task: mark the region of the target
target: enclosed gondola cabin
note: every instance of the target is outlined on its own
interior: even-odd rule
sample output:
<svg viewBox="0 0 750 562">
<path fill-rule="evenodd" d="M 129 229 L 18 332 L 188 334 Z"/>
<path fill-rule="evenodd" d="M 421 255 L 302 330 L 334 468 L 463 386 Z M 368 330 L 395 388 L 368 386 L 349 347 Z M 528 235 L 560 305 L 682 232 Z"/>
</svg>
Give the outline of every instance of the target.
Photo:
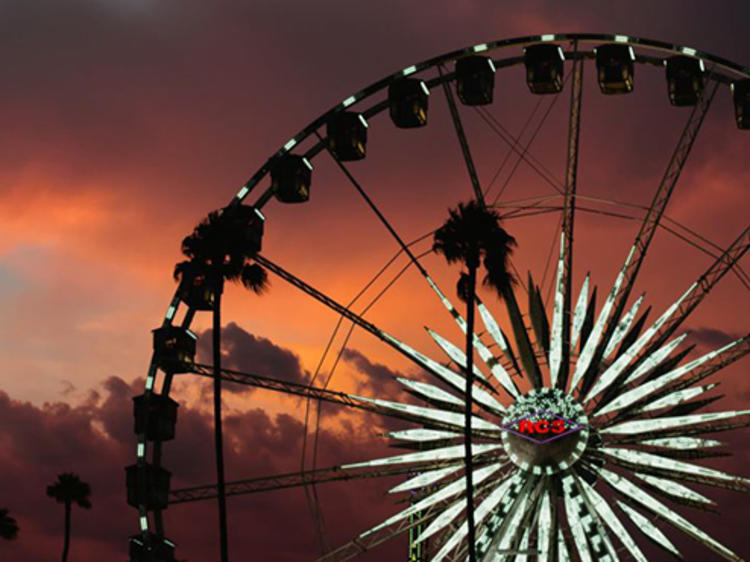
<svg viewBox="0 0 750 562">
<path fill-rule="evenodd" d="M 495 74 L 496 69 L 491 58 L 478 55 L 470 55 L 457 60 L 455 64 L 455 75 L 457 94 L 463 104 L 471 106 L 492 104 L 493 98 Z"/>
<path fill-rule="evenodd" d="M 278 161 L 271 171 L 271 186 L 278 201 L 285 203 L 300 203 L 308 201 L 310 193 L 312 170 L 312 165 L 304 156 L 289 154 L 285 154 Z"/>
<path fill-rule="evenodd" d="M 697 104 L 703 90 L 705 66 L 702 60 L 682 55 L 677 55 L 669 58 L 665 61 L 669 99 L 671 104 L 675 106 L 692 106 Z"/>
<path fill-rule="evenodd" d="M 129 554 L 130 562 L 175 562 L 175 544 L 167 539 L 149 532 L 146 539 L 141 534 L 131 536 L 129 540 Z"/>
<path fill-rule="evenodd" d="M 227 221 L 226 229 L 227 252 L 248 255 L 253 255 L 261 250 L 265 218 L 259 210 L 251 206 L 236 203 L 228 206 L 222 211 L 222 220 Z"/>
<path fill-rule="evenodd" d="M 564 53 L 559 45 L 548 43 L 527 46 L 524 50 L 524 63 L 526 70 L 526 76 L 527 84 L 531 92 L 535 94 L 554 94 L 562 91 L 564 75 Z"/>
<path fill-rule="evenodd" d="M 212 310 L 215 302 L 215 292 L 214 288 L 210 282 L 209 276 L 206 268 L 197 262 L 191 262 L 188 266 L 181 271 L 180 283 L 178 289 L 178 294 L 181 300 L 194 310 Z"/>
<path fill-rule="evenodd" d="M 738 128 L 746 130 L 750 129 L 750 79 L 744 79 L 731 84 L 731 89 L 733 98 L 735 115 L 736 121 Z"/>
<path fill-rule="evenodd" d="M 330 117 L 327 123 L 327 129 L 328 147 L 336 158 L 341 161 L 352 161 L 364 159 L 366 155 L 367 131 L 368 125 L 363 115 L 355 112 L 337 112 Z"/>
<path fill-rule="evenodd" d="M 126 477 L 127 501 L 130 506 L 138 508 L 142 502 L 147 510 L 165 509 L 167 507 L 170 484 L 171 473 L 162 467 L 156 467 L 149 463 L 145 463 L 141 471 L 137 464 L 126 467 Z M 144 497 L 140 498 L 140 490 L 139 490 L 141 474 L 144 476 L 143 489 Z"/>
<path fill-rule="evenodd" d="M 155 359 L 158 366 L 167 373 L 181 373 L 188 372 L 194 363 L 197 338 L 189 329 L 176 326 L 169 325 L 153 330 L 153 344 Z"/>
<path fill-rule="evenodd" d="M 606 95 L 621 94 L 632 92 L 634 87 L 634 66 L 635 56 L 631 46 L 619 44 L 606 44 L 595 48 L 597 75 L 598 82 L 601 92 Z"/>
<path fill-rule="evenodd" d="M 398 128 L 414 128 L 426 125 L 428 105 L 429 90 L 423 80 L 410 78 L 401 78 L 392 81 L 389 85 L 388 94 L 389 113 L 392 121 Z"/>
<path fill-rule="evenodd" d="M 140 395 L 133 398 L 134 407 L 135 433 L 140 434 L 145 433 L 148 441 L 166 441 L 174 439 L 177 416 L 178 403 L 167 396 L 150 393 Z"/>
</svg>

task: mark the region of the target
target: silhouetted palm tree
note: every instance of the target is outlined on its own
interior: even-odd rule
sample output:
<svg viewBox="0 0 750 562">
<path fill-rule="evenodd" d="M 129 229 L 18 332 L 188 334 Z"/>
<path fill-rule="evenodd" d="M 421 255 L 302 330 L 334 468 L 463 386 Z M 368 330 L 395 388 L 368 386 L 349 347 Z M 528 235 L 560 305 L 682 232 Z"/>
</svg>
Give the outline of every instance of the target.
<svg viewBox="0 0 750 562">
<path fill-rule="evenodd" d="M 47 496 L 53 498 L 59 503 L 63 503 L 65 507 L 65 529 L 64 542 L 62 556 L 62 562 L 66 562 L 69 550 L 71 523 L 71 508 L 73 503 L 83 508 L 88 509 L 92 507 L 89 498 L 91 491 L 89 484 L 80 480 L 80 478 L 75 473 L 63 473 L 58 475 L 57 481 L 47 487 L 46 492 Z"/>
<path fill-rule="evenodd" d="M 499 295 L 507 302 L 506 296 L 509 292 L 512 299 L 514 278 L 509 271 L 509 258 L 516 240 L 500 227 L 500 218 L 496 211 L 476 201 L 471 201 L 465 204 L 460 203 L 457 208 L 449 210 L 449 218 L 434 234 L 433 250 L 443 255 L 448 263 L 460 262 L 467 268 L 468 273 L 462 272 L 457 285 L 457 296 L 466 303 L 467 310 L 466 317 L 466 376 L 464 441 L 465 447 L 465 466 L 467 489 L 467 515 L 469 558 L 472 562 L 476 561 L 475 542 L 475 525 L 473 509 L 473 469 L 471 428 L 473 369 L 473 356 L 474 310 L 477 271 L 481 260 L 487 273 L 484 282 L 497 290 Z"/>
<path fill-rule="evenodd" d="M 238 213 L 251 210 L 247 207 L 229 207 L 223 212 L 211 212 L 182 243 L 182 252 L 189 259 L 176 265 L 174 275 L 178 281 L 185 275 L 193 275 L 198 272 L 205 274 L 212 286 L 214 295 L 212 340 L 214 375 L 214 428 L 219 516 L 221 562 L 228 562 L 228 532 L 227 525 L 221 406 L 221 298 L 225 281 L 241 282 L 244 286 L 257 294 L 263 293 L 269 285 L 266 270 L 251 261 L 257 249 L 247 242 L 247 224 L 237 219 Z"/>
<path fill-rule="evenodd" d="M 6 540 L 13 540 L 17 538 L 19 528 L 15 519 L 8 514 L 10 512 L 6 509 L 0 509 L 0 537 Z"/>
</svg>

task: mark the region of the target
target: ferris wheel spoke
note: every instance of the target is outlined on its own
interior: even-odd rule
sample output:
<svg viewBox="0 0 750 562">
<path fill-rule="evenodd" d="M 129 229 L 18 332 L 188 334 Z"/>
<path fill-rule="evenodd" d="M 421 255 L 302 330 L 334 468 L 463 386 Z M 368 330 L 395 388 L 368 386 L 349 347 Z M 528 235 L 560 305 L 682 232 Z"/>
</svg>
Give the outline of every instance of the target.
<svg viewBox="0 0 750 562">
<path fill-rule="evenodd" d="M 750 491 L 750 479 L 730 474 L 717 470 L 686 462 L 663 457 L 659 455 L 638 450 L 625 448 L 614 448 L 604 447 L 598 450 L 615 462 L 621 461 L 631 466 L 653 470 L 704 477 L 710 480 L 726 482 L 731 485 L 733 489 L 738 489 Z"/>
<path fill-rule="evenodd" d="M 692 148 L 693 144 L 702 125 L 716 93 L 719 83 L 715 80 L 706 88 L 699 102 L 694 108 L 683 131 L 636 238 L 633 246 L 620 272 L 624 279 L 621 290 L 617 289 L 614 293 L 615 300 L 611 317 L 608 309 L 604 335 L 599 342 L 593 355 L 593 360 L 587 366 L 581 394 L 588 392 L 596 377 L 596 368 L 602 357 L 607 344 L 620 319 L 637 276 L 651 242 Z"/>
<path fill-rule="evenodd" d="M 750 333 L 744 337 L 736 340 L 720 348 L 703 355 L 654 379 L 644 383 L 622 394 L 604 407 L 596 410 L 596 415 L 602 415 L 616 411 L 638 403 L 642 408 L 652 401 L 646 398 L 671 383 L 677 382 L 684 376 L 700 368 L 694 376 L 705 378 L 729 365 L 750 353 Z M 653 398 L 654 400 L 664 398 L 663 393 Z M 674 390 L 681 391 L 682 387 Z"/>
<path fill-rule="evenodd" d="M 347 469 L 342 466 L 334 466 L 328 468 L 274 475 L 236 481 L 226 483 L 226 495 L 242 495 L 337 481 L 343 481 L 380 478 L 408 474 L 418 471 L 431 471 L 453 469 L 457 470 L 461 468 L 460 463 L 453 466 L 456 461 L 449 461 L 431 460 L 420 464 L 414 464 L 407 467 L 393 467 L 381 468 L 363 467 L 355 469 Z M 218 492 L 215 484 L 171 490 L 169 494 L 169 505 L 211 499 L 217 497 Z"/>
<path fill-rule="evenodd" d="M 633 508 L 618 499 L 616 503 L 620 508 L 640 531 L 655 544 L 673 554 L 678 558 L 682 558 L 682 555 L 666 536 L 646 517 Z"/>
<path fill-rule="evenodd" d="M 451 90 L 449 81 L 443 79 L 442 84 L 446 98 L 450 111 L 451 117 L 471 182 L 476 200 L 483 206 L 485 203 L 483 193 L 480 185 L 467 140 L 453 94 Z M 436 67 L 441 78 L 443 77 L 442 65 L 438 64 Z"/>
<path fill-rule="evenodd" d="M 571 349 L 571 317 L 573 250 L 573 236 L 577 185 L 583 76 L 583 58 L 575 58 L 573 64 L 571 98 L 569 116 L 565 184 L 562 227 L 560 250 L 560 260 L 555 292 L 553 331 L 553 346 L 554 354 L 550 354 L 550 375 L 552 379 L 552 385 L 565 390 L 568 381 Z M 574 41 L 574 55 L 578 50 L 578 43 Z"/>
<path fill-rule="evenodd" d="M 672 479 L 664 478 L 641 472 L 634 472 L 634 475 L 646 483 L 651 490 L 659 492 L 673 499 L 678 499 L 687 501 L 694 505 L 701 505 L 703 509 L 707 509 L 716 504 L 714 501 Z"/>
<path fill-rule="evenodd" d="M 582 494 L 587 502 L 593 509 L 596 513 L 600 521 L 605 522 L 609 527 L 628 552 L 635 558 L 636 562 L 648 562 L 645 556 L 608 503 L 594 488 L 581 478 L 576 475 L 576 481 Z"/>
<path fill-rule="evenodd" d="M 603 479 L 617 492 L 635 501 L 649 511 L 659 516 L 668 523 L 706 546 L 727 560 L 735 562 L 742 562 L 742 559 L 729 549 L 698 528 L 624 477 L 603 468 L 598 471 Z"/>
</svg>

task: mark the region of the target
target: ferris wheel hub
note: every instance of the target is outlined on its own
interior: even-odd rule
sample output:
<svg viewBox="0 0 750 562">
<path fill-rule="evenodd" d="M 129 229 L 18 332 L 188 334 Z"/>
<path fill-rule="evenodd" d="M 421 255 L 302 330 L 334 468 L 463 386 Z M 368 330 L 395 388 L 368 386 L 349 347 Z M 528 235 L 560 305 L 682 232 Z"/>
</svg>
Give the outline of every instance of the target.
<svg viewBox="0 0 750 562">
<path fill-rule="evenodd" d="M 588 419 L 580 403 L 571 396 L 556 388 L 542 388 L 532 390 L 520 398 L 509 408 L 503 420 L 503 431 L 502 440 L 506 452 L 514 464 L 524 470 L 539 474 L 553 474 L 569 468 L 579 459 L 585 450 L 589 435 Z"/>
</svg>

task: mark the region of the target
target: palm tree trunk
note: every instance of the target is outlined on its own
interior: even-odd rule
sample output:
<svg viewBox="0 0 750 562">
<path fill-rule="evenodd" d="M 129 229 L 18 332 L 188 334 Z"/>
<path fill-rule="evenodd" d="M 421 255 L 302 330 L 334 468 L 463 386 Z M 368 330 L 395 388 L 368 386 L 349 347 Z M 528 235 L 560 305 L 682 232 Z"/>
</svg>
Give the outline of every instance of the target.
<svg viewBox="0 0 750 562">
<path fill-rule="evenodd" d="M 71 501 L 65 501 L 64 543 L 62 554 L 62 562 L 66 562 L 67 560 L 69 548 L 71 525 Z"/>
<path fill-rule="evenodd" d="M 542 384 L 540 371 L 528 335 L 512 286 L 508 283 L 502 287 L 502 297 L 507 309 L 515 339 L 519 352 L 522 364 L 533 386 L 537 389 Z"/>
<path fill-rule="evenodd" d="M 476 266 L 469 265 L 469 292 L 467 303 L 466 360 L 466 366 L 465 417 L 464 434 L 465 456 L 465 464 L 468 540 L 469 562 L 476 562 L 473 480 L 472 433 L 471 422 L 472 412 L 473 364 L 474 307 L 476 284 Z"/>
<path fill-rule="evenodd" d="M 223 290 L 223 278 L 220 274 L 215 283 L 215 298 L 213 314 L 213 329 L 212 333 L 213 345 L 214 387 L 214 428 L 216 463 L 218 500 L 221 562 L 228 562 L 228 534 L 226 510 L 225 476 L 224 469 L 223 442 L 221 406 L 221 318 L 220 312 L 221 308 L 221 297 Z"/>
</svg>

